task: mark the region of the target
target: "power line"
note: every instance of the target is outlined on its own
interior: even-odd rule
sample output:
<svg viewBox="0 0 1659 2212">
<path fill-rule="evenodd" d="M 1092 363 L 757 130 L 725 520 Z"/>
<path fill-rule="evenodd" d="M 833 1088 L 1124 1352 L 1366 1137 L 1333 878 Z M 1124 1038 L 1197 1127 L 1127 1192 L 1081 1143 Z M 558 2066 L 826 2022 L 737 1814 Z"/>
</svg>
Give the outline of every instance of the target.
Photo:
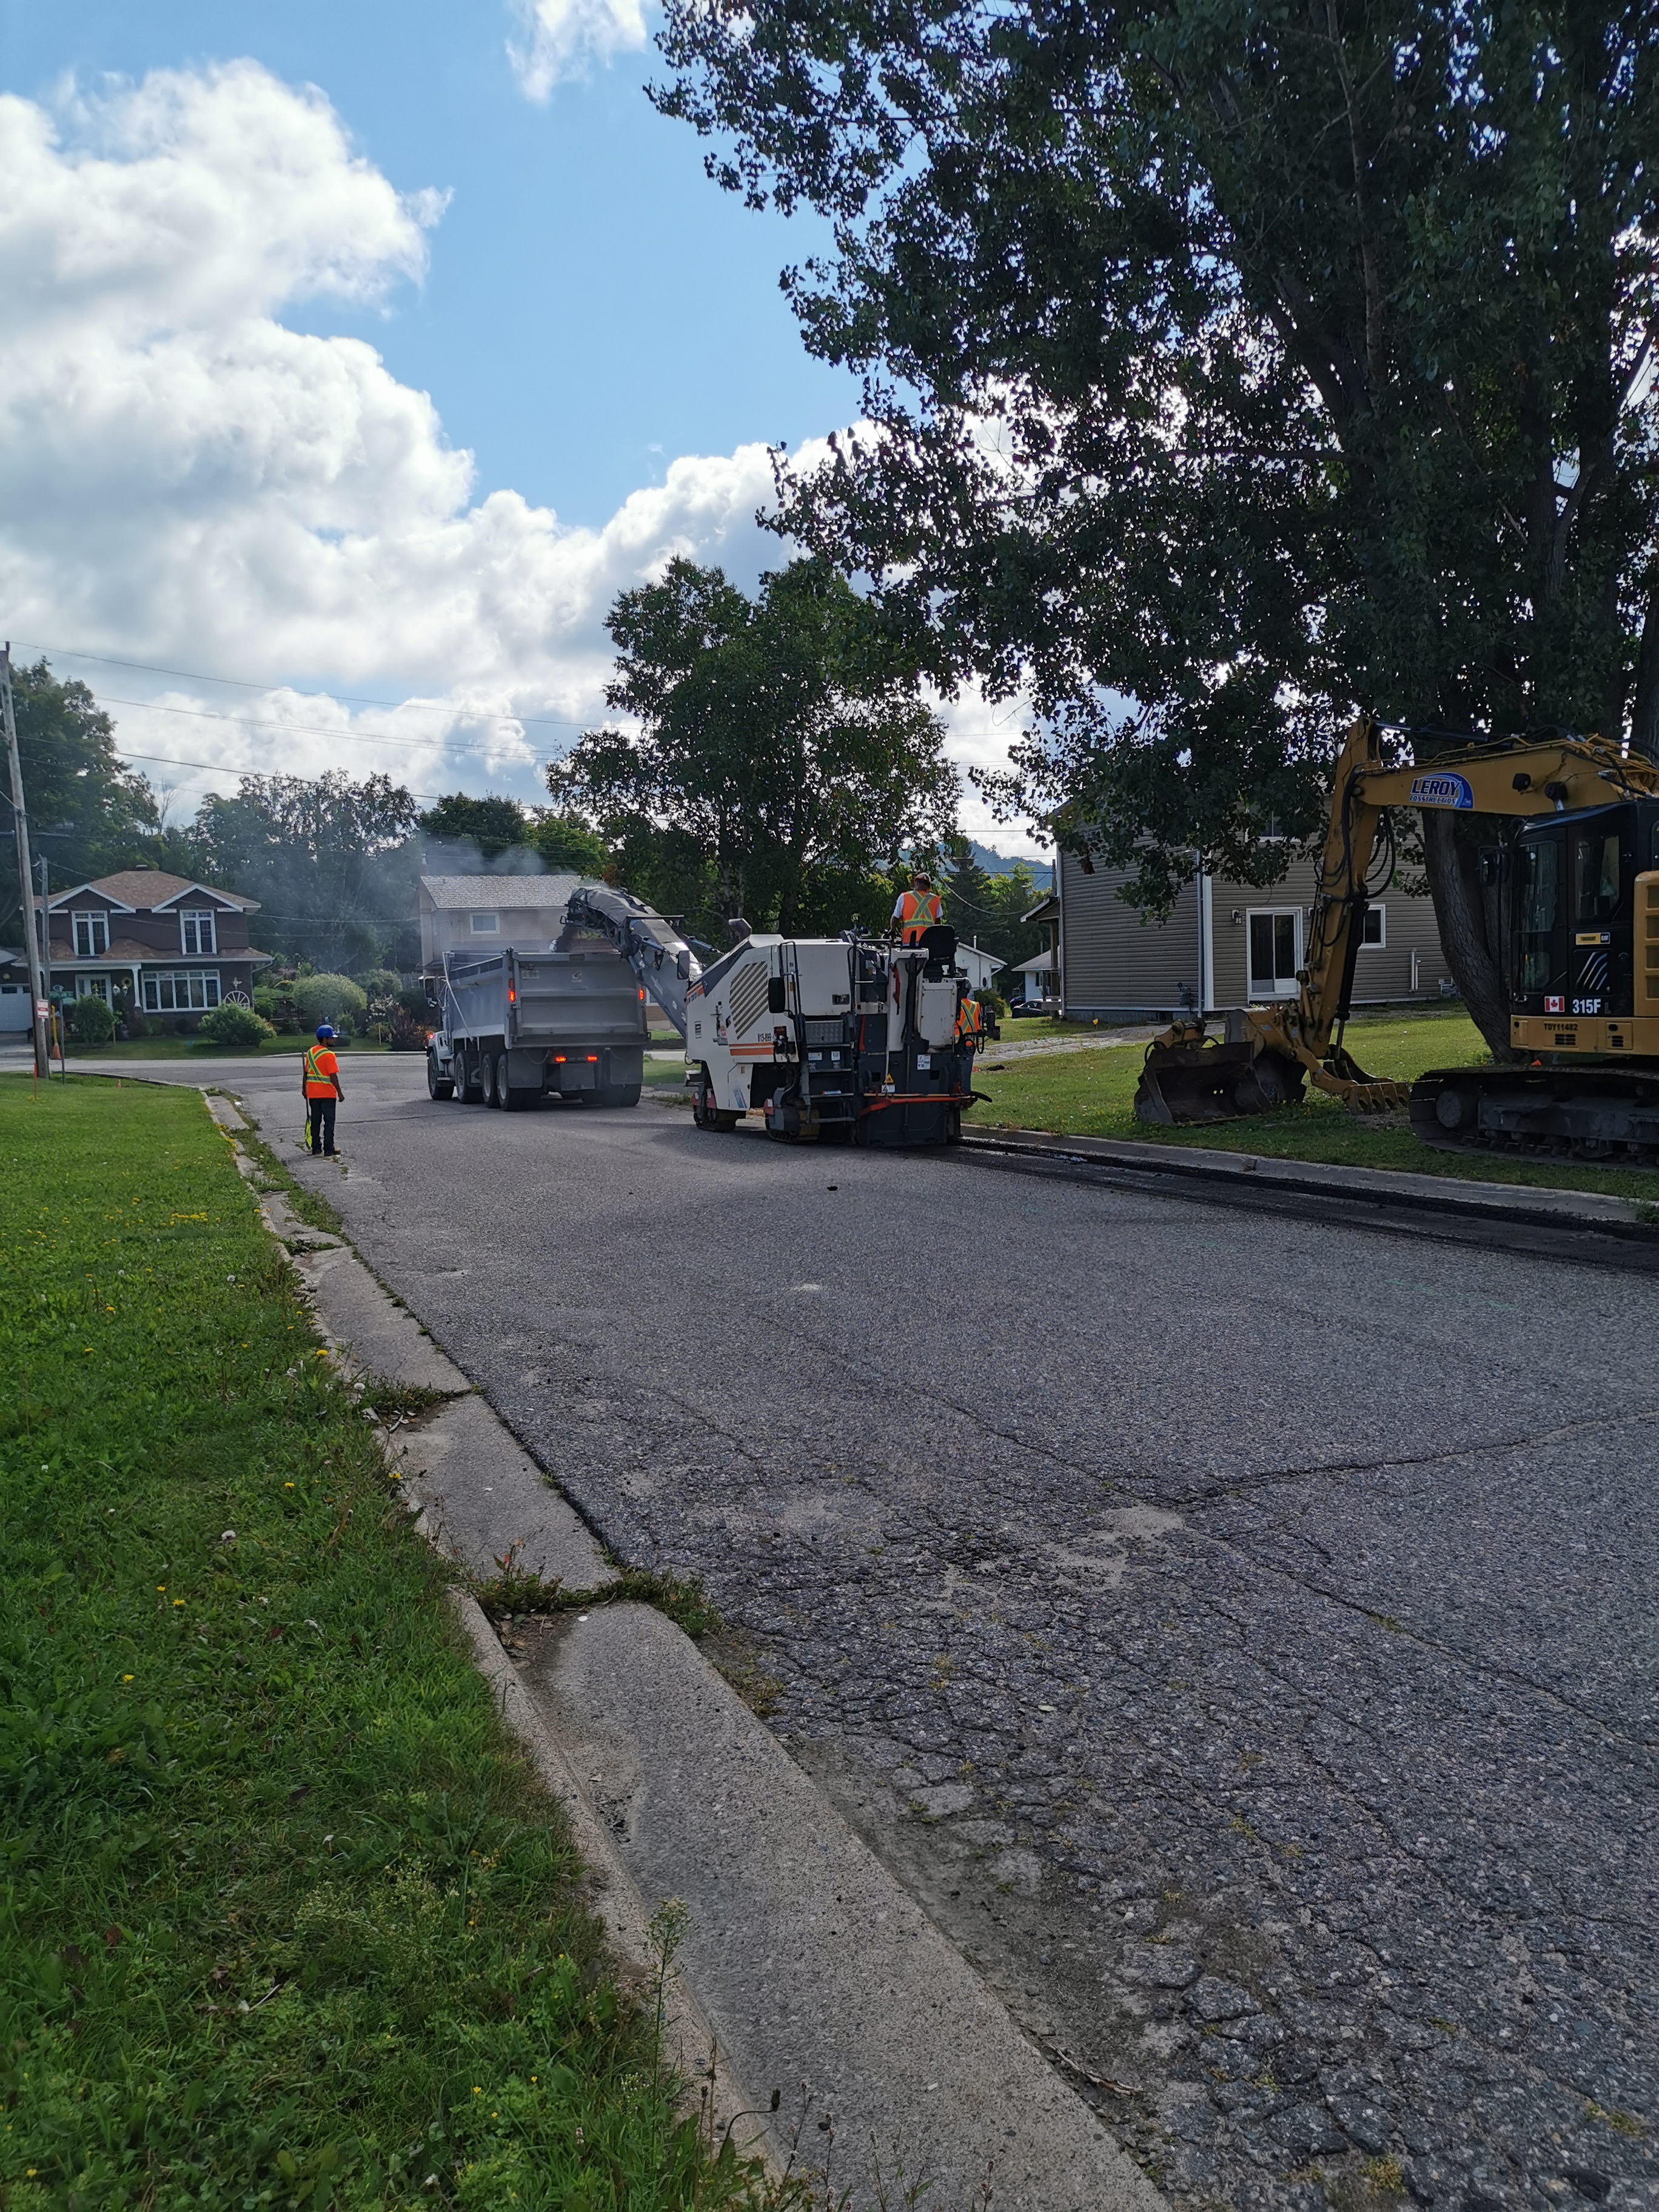
<svg viewBox="0 0 1659 2212">
<path fill-rule="evenodd" d="M 215 684 L 267 692 L 289 690 L 298 696 L 337 701 L 341 703 L 381 708 L 404 712 L 414 711 L 454 714 L 456 708 L 437 702 L 386 700 L 324 690 L 310 690 L 290 685 L 185 671 L 46 644 L 37 641 L 20 641 L 38 653 L 167 676 L 188 681 Z M 586 724 L 564 718 L 471 714 L 462 717 L 476 722 L 515 723 L 526 726 L 583 728 Z M 119 702 L 143 705 L 143 702 Z"/>
<path fill-rule="evenodd" d="M 214 774 L 240 776 L 257 775 L 262 771 L 228 768 L 224 763 L 210 763 L 133 751 L 122 754 L 123 760 L 137 760 L 156 764 L 203 769 Z M 410 798 L 435 803 L 445 797 L 455 795 L 425 793 L 411 791 L 408 793 Z"/>
</svg>

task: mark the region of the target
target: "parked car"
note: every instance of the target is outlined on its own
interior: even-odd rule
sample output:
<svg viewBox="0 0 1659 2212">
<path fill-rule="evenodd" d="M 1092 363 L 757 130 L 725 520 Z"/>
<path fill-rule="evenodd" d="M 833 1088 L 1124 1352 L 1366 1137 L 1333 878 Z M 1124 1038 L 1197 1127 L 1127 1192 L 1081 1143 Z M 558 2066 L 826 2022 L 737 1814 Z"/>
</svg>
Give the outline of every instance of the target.
<svg viewBox="0 0 1659 2212">
<path fill-rule="evenodd" d="M 1010 1012 L 1015 1017 L 1056 1017 L 1060 1011 L 1059 1002 L 1052 999 L 1025 999 L 1012 1004 Z"/>
</svg>

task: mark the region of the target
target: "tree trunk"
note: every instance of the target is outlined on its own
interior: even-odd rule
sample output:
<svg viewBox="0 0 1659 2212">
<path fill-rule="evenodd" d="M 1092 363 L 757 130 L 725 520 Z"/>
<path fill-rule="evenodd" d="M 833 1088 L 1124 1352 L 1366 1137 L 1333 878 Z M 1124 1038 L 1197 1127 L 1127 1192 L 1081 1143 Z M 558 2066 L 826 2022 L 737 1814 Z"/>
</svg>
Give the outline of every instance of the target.
<svg viewBox="0 0 1659 2212">
<path fill-rule="evenodd" d="M 1495 945 L 1496 928 L 1480 885 L 1476 842 L 1472 833 L 1460 836 L 1458 822 L 1450 812 L 1425 809 L 1422 818 L 1426 869 L 1443 949 L 1473 1019 L 1498 1062 L 1510 1060 L 1509 998 L 1501 944 Z"/>
<path fill-rule="evenodd" d="M 1630 740 L 1632 751 L 1648 759 L 1659 761 L 1659 568 L 1656 568 L 1647 602 L 1643 627 Z"/>
</svg>

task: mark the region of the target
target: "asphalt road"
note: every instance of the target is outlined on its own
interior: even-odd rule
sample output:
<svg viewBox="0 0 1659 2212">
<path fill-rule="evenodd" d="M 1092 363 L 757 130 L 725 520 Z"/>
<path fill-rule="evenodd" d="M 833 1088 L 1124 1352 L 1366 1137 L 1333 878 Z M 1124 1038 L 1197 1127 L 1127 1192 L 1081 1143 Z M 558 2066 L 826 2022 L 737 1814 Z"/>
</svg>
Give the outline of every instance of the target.
<svg viewBox="0 0 1659 2212">
<path fill-rule="evenodd" d="M 520 1116 L 428 1102 L 418 1060 L 348 1061 L 344 1170 L 309 1166 L 368 1259 L 472 1376 L 620 1556 L 703 1579 L 735 1632 L 724 1652 L 783 1739 L 1176 2198 L 1353 2208 L 1398 2194 L 1459 2209 L 1659 2197 L 1654 1745 L 1659 1725 L 1653 1489 L 1659 1423 L 1651 1285 L 1632 1275 L 1043 1178 L 953 1156 L 884 1156 L 696 1133 L 684 1109 L 551 1108 Z M 296 1121 L 292 1071 L 264 1065 L 230 1079 L 278 1139 Z"/>
</svg>

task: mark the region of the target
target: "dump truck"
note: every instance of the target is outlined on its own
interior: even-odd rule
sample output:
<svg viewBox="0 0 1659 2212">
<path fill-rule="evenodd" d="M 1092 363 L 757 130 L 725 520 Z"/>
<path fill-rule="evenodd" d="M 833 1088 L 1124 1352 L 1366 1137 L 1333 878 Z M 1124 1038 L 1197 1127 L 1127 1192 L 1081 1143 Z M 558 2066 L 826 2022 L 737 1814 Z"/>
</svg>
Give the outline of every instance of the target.
<svg viewBox="0 0 1659 2212">
<path fill-rule="evenodd" d="M 1279 1006 L 1227 1010 L 1217 1034 L 1206 1018 L 1176 1024 L 1149 1045 L 1133 1110 L 1149 1124 L 1213 1121 L 1264 1111 L 1301 1097 L 1307 1082 L 1363 1113 L 1407 1107 L 1413 1132 L 1431 1148 L 1490 1158 L 1559 1157 L 1659 1166 L 1659 767 L 1596 735 L 1466 737 L 1395 731 L 1364 716 L 1350 726 L 1338 759 L 1297 998 Z M 1343 1041 L 1366 908 L 1395 866 L 1389 814 L 1395 807 L 1507 818 L 1512 827 L 1478 854 L 1480 881 L 1497 895 L 1509 987 L 1509 1062 L 1429 1072 L 1409 1085 L 1370 1077 Z"/>
<path fill-rule="evenodd" d="M 520 1110 L 550 1096 L 611 1106 L 632 1106 L 639 1102 L 649 1028 L 645 991 L 623 958 L 607 941 L 579 942 L 580 932 L 568 925 L 553 948 L 536 952 L 507 948 L 484 957 L 455 951 L 446 953 L 441 984 L 441 1026 L 429 1042 L 427 1057 L 428 1093 L 434 1098 Z"/>
</svg>

